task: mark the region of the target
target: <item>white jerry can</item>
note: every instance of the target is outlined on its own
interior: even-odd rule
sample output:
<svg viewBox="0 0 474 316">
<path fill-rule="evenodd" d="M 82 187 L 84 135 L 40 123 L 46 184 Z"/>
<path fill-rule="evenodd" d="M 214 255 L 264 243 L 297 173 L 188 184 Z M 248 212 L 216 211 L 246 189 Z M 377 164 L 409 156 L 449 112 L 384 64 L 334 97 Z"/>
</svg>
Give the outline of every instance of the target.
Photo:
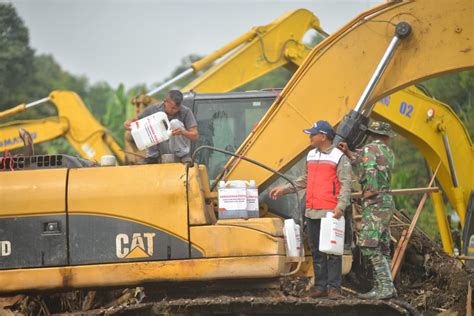
<svg viewBox="0 0 474 316">
<path fill-rule="evenodd" d="M 325 253 L 335 255 L 342 255 L 343 253 L 344 246 L 345 224 L 345 220 L 343 216 L 338 219 L 333 218 L 333 212 L 328 212 L 325 218 L 321 219 L 319 250 Z"/>
<path fill-rule="evenodd" d="M 297 257 L 304 256 L 304 250 L 301 249 L 301 232 L 300 225 L 296 224 L 293 219 L 286 219 L 284 222 L 284 227 L 283 231 L 285 240 L 285 245 L 287 257 Z"/>
<path fill-rule="evenodd" d="M 251 218 L 258 218 L 259 216 L 259 202 L 258 189 L 255 180 L 250 180 L 249 183 L 247 190 L 247 207 L 248 217 Z"/>
<path fill-rule="evenodd" d="M 165 112 L 158 112 L 131 123 L 131 133 L 137 147 L 140 150 L 147 148 L 162 142 L 168 140 L 171 135 L 171 130 L 170 123 L 167 116 Z"/>
</svg>

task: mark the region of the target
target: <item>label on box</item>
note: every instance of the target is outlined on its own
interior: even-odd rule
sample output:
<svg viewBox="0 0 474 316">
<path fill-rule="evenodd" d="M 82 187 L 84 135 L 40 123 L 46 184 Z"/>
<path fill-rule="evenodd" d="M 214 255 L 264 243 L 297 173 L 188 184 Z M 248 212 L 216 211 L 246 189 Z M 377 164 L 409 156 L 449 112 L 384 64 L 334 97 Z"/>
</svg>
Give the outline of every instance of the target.
<svg viewBox="0 0 474 316">
<path fill-rule="evenodd" d="M 247 210 L 247 188 L 220 188 L 218 191 L 218 201 L 219 211 L 234 210 Z"/>
<path fill-rule="evenodd" d="M 247 189 L 247 209 L 248 211 L 257 212 L 259 211 L 258 189 L 254 188 L 256 189 Z"/>
</svg>

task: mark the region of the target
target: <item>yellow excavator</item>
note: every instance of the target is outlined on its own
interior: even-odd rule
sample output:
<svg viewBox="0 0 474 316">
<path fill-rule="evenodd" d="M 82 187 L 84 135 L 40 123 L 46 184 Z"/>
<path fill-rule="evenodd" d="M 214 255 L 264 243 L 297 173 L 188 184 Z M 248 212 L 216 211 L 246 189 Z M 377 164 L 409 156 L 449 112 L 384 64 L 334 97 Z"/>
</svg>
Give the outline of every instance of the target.
<svg viewBox="0 0 474 316">
<path fill-rule="evenodd" d="M 33 120 L 16 120 L 0 124 L 0 152 L 10 151 L 22 147 L 23 143 L 18 132 L 19 128 L 23 128 L 29 132 L 34 143 L 39 143 L 51 140 L 60 137 L 65 137 L 66 139 L 81 157 L 94 161 L 99 162 L 101 157 L 107 155 L 114 155 L 120 164 L 125 163 L 125 154 L 118 144 L 113 138 L 110 132 L 99 123 L 89 111 L 81 99 L 76 93 L 69 91 L 53 91 L 46 98 L 26 104 L 21 104 L 3 112 L 0 112 L 0 120 L 28 110 L 29 109 L 50 102 L 53 104 L 57 111 L 57 116 Z"/>
<path fill-rule="evenodd" d="M 2 159 L 3 166 L 16 162 L 17 170 L 0 172 L 0 292 L 104 286 L 128 285 L 146 282 L 276 278 L 298 272 L 293 258 L 286 257 L 282 228 L 284 215 L 277 204 L 270 206 L 272 211 L 253 219 L 216 219 L 216 193 L 210 190 L 206 167 L 202 165 L 169 164 L 107 167 L 79 167 L 70 159 L 56 159 L 47 166 L 32 157 L 21 161 Z M 302 135 L 301 130 L 323 116 L 334 124 L 339 123 L 339 136 L 349 138 L 341 127 L 362 126 L 368 115 L 389 120 L 400 133 L 414 142 L 433 168 L 442 160 L 438 178 L 441 186 L 460 216 L 465 228 L 469 226 L 465 207 L 474 186 L 470 175 L 473 165 L 472 142 L 457 118 L 448 108 L 429 111 L 408 99 L 388 104 L 387 109 L 372 105 L 399 90 L 436 75 L 474 68 L 474 54 L 472 48 L 473 27 L 470 17 L 473 7 L 472 1 L 453 1 L 433 6 L 430 0 L 387 2 L 361 14 L 313 49 L 295 75 L 238 150 L 239 158 L 230 160 L 226 167 L 225 179 L 255 179 L 262 192 L 274 179 L 273 173 L 248 163 L 244 158 L 252 158 L 277 170 L 288 170 L 307 150 L 307 138 Z M 217 114 L 212 120 L 213 125 L 225 126 L 226 115 Z M 411 26 L 411 34 L 405 38 L 405 24 L 398 30 L 400 22 Z M 352 109 L 357 113 L 343 120 L 344 115 Z M 374 68 L 379 75 L 373 81 Z M 241 117 L 246 118 L 245 111 L 240 111 Z"/>
</svg>

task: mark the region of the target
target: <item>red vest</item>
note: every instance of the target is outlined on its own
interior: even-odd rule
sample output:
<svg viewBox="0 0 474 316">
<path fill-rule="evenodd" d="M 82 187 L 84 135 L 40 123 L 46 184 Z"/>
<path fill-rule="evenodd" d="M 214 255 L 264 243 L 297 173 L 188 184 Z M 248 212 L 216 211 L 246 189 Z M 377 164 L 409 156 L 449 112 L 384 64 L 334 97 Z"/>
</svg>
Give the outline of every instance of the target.
<svg viewBox="0 0 474 316">
<path fill-rule="evenodd" d="M 307 158 L 307 178 L 306 201 L 306 209 L 333 209 L 336 207 L 341 185 L 339 180 L 337 177 L 337 165 L 343 154 L 339 149 L 333 148 L 330 153 L 327 154 L 314 149 L 309 152 Z"/>
</svg>

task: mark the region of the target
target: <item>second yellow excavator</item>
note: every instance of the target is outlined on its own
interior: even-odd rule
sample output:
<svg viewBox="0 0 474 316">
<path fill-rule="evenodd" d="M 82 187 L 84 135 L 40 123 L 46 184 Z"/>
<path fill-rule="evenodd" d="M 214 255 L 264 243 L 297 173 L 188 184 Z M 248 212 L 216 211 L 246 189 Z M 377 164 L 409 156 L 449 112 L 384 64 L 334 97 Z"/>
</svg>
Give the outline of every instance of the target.
<svg viewBox="0 0 474 316">
<path fill-rule="evenodd" d="M 22 128 L 26 130 L 30 133 L 35 144 L 51 140 L 60 137 L 65 137 L 69 143 L 81 157 L 94 161 L 99 162 L 101 157 L 107 155 L 114 155 L 120 164 L 125 163 L 125 155 L 123 151 L 107 129 L 102 126 L 90 112 L 77 94 L 71 91 L 53 91 L 46 98 L 26 104 L 21 104 L 6 111 L 0 113 L 0 120 L 25 111 L 32 107 L 39 106 L 47 102 L 51 102 L 57 110 L 57 115 L 55 116 L 34 120 L 16 120 L 0 124 L 0 152 L 9 151 L 22 147 L 23 143 L 20 138 L 18 130 Z"/>
</svg>

